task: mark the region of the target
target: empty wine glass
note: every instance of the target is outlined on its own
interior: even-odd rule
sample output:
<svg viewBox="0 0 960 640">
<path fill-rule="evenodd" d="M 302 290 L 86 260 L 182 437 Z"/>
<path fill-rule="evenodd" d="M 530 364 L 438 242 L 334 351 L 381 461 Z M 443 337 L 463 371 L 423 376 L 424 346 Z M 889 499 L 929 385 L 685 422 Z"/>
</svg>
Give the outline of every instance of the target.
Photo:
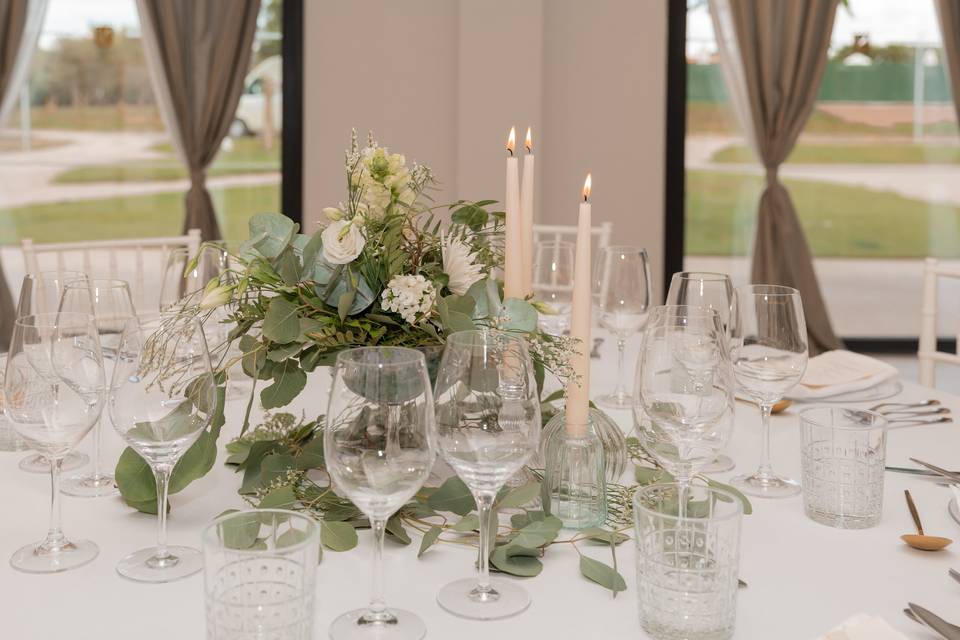
<svg viewBox="0 0 960 640">
<path fill-rule="evenodd" d="M 530 597 L 526 590 L 513 582 L 489 577 L 492 505 L 499 490 L 530 458 L 537 448 L 540 432 L 540 407 L 532 364 L 524 340 L 516 335 L 492 330 L 473 330 L 454 333 L 447 338 L 435 386 L 436 428 L 440 454 L 469 488 L 478 506 L 480 543 L 477 579 L 460 579 L 441 588 L 437 602 L 449 612 L 471 619 L 497 619 L 520 613 L 529 606 Z"/>
<path fill-rule="evenodd" d="M 703 307 L 715 310 L 719 314 L 721 324 L 729 338 L 733 308 L 734 292 L 730 277 L 724 273 L 702 272 L 679 272 L 673 274 L 665 302 L 666 305 L 682 305 Z M 714 460 L 708 463 L 700 470 L 704 473 L 717 473 L 732 470 L 736 464 L 728 455 L 718 454 Z"/>
<path fill-rule="evenodd" d="M 613 333 L 617 337 L 618 351 L 618 372 L 616 385 L 613 392 L 599 396 L 595 402 L 608 408 L 629 410 L 632 406 L 633 399 L 627 387 L 624 359 L 626 341 L 645 326 L 650 305 L 650 274 L 647 253 L 643 248 L 627 246 L 609 246 L 601 249 L 594 268 L 595 283 L 593 292 L 601 326 Z"/>
<path fill-rule="evenodd" d="M 65 283 L 79 281 L 84 282 L 88 279 L 86 274 L 80 271 L 60 269 L 27 274 L 22 281 L 16 314 L 19 317 L 49 313 L 58 311 Z M 21 470 L 32 473 L 50 473 L 50 463 L 41 452 L 24 457 L 19 464 Z M 89 461 L 89 456 L 77 451 L 70 451 L 62 461 L 61 471 L 72 471 L 85 466 Z M 92 301 L 87 309 L 77 308 L 73 310 L 93 314 Z"/>
<path fill-rule="evenodd" d="M 540 313 L 538 321 L 541 329 L 552 335 L 561 335 L 569 329 L 573 287 L 573 271 L 575 247 L 572 243 L 560 241 L 538 242 L 535 251 L 532 286 L 535 298 L 549 305 L 555 313 Z"/>
<path fill-rule="evenodd" d="M 216 244 L 205 243 L 200 249 L 194 261 L 187 248 L 176 248 L 169 252 L 162 277 L 159 302 L 159 311 L 167 311 L 178 305 L 184 298 L 202 291 L 209 280 L 223 275 L 228 269 L 228 254 L 224 248 Z"/>
<path fill-rule="evenodd" d="M 216 406 L 216 388 L 202 327 L 195 318 L 181 315 L 163 314 L 147 318 L 128 320 L 121 337 L 108 398 L 109 413 L 114 427 L 123 438 L 150 466 L 156 478 L 157 490 L 158 536 L 157 546 L 135 552 L 122 559 L 116 568 L 119 574 L 130 579 L 145 582 L 167 582 L 188 576 L 202 569 L 202 555 L 194 548 L 166 545 L 166 527 L 168 486 L 171 473 L 176 463 L 210 425 Z"/>
<path fill-rule="evenodd" d="M 91 295 L 96 327 L 98 332 L 104 361 L 106 382 L 111 381 L 121 335 L 127 321 L 136 317 L 129 286 L 126 281 L 114 279 L 93 279 L 88 283 L 81 280 L 66 283 L 60 303 L 61 311 L 82 311 L 90 308 Z M 63 492 L 69 495 L 83 497 L 102 497 L 119 493 L 112 472 L 101 469 L 102 447 L 102 429 L 103 415 L 93 428 L 92 467 L 90 472 L 69 477 L 63 482 Z"/>
<path fill-rule="evenodd" d="M 661 306 L 654 309 L 645 331 L 637 366 L 635 414 L 639 437 L 645 448 L 675 476 L 681 487 L 689 486 L 692 477 L 711 461 L 727 443 L 731 434 L 733 421 L 724 417 L 733 412 L 735 385 L 727 337 L 716 311 L 702 307 L 680 306 Z"/>
<path fill-rule="evenodd" d="M 739 475 L 730 482 L 744 493 L 761 497 L 781 498 L 798 494 L 801 486 L 795 480 L 779 477 L 773 470 L 770 459 L 770 418 L 773 405 L 799 382 L 805 370 L 808 357 L 808 340 L 800 294 L 796 289 L 775 285 L 749 285 L 736 289 L 737 318 L 733 330 L 733 360 L 736 379 L 740 389 L 760 406 L 762 428 L 761 464 L 753 475 Z"/>
<path fill-rule="evenodd" d="M 330 635 L 334 640 L 370 638 L 385 639 L 420 639 L 426 634 L 426 628 L 421 618 L 411 612 L 387 607 L 383 595 L 382 556 L 385 528 L 388 518 L 413 497 L 428 477 L 436 456 L 432 394 L 424 354 L 416 350 L 393 347 L 369 347 L 345 350 L 338 354 L 334 370 L 324 434 L 325 458 L 332 480 L 369 519 L 375 536 L 372 596 L 368 608 L 350 611 L 340 616 L 331 624 Z"/>
<path fill-rule="evenodd" d="M 5 413 L 9 421 L 33 448 L 41 452 L 51 463 L 51 515 L 47 536 L 42 542 L 21 547 L 11 558 L 11 565 L 18 570 L 35 573 L 59 572 L 91 562 L 98 554 L 97 545 L 85 540 L 69 541 L 61 530 L 60 489 L 59 485 L 63 459 L 70 450 L 77 445 L 98 420 L 104 404 L 104 372 L 97 332 L 92 315 L 75 313 L 42 313 L 16 319 L 4 380 Z"/>
</svg>

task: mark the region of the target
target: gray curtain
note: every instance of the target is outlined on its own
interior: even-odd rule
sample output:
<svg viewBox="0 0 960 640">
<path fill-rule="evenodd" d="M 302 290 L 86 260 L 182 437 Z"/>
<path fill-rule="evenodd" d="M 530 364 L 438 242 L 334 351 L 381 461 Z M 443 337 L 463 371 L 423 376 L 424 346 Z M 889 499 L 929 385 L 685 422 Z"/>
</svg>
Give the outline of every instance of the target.
<svg viewBox="0 0 960 640">
<path fill-rule="evenodd" d="M 0 0 L 0 125 L 2 125 L 16 101 L 28 72 L 29 64 L 43 21 L 47 0 Z M 0 263 L 0 351 L 6 351 L 9 347 L 16 311 L 6 279 Z"/>
<path fill-rule="evenodd" d="M 145 51 L 158 104 L 179 155 L 189 170 L 191 185 L 185 199 L 186 212 L 183 229 L 200 228 L 204 241 L 221 238 L 212 201 L 205 185 L 206 173 L 232 123 L 249 67 L 260 0 L 137 0 Z"/>
<path fill-rule="evenodd" d="M 935 0 L 935 5 L 942 38 L 952 95 L 956 111 L 960 120 L 960 3 L 956 0 Z"/>
<path fill-rule="evenodd" d="M 813 108 L 824 70 L 838 0 L 711 0 L 710 6 L 731 101 L 752 144 L 766 171 L 766 185 L 760 199 L 751 276 L 751 282 L 792 286 L 801 291 L 812 353 L 841 347 L 831 325 L 813 266 L 811 251 L 787 190 L 778 178 L 778 169 L 789 155 Z"/>
</svg>

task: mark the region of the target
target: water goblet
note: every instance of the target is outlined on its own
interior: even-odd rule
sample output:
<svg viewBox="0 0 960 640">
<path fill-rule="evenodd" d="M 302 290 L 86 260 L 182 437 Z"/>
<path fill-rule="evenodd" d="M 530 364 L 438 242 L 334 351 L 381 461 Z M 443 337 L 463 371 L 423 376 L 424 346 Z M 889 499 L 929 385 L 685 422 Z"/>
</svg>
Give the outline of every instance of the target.
<svg viewBox="0 0 960 640">
<path fill-rule="evenodd" d="M 572 243 L 560 241 L 539 242 L 535 249 L 532 285 L 535 298 L 549 305 L 554 313 L 539 315 L 538 322 L 542 330 L 552 335 L 558 336 L 569 330 L 573 287 L 573 271 L 575 247 Z"/>
<path fill-rule="evenodd" d="M 530 597 L 526 590 L 511 581 L 489 578 L 492 502 L 508 479 L 521 469 L 537 449 L 540 433 L 540 407 L 532 363 L 523 338 L 508 333 L 490 330 L 473 330 L 454 333 L 447 338 L 435 386 L 436 434 L 440 454 L 469 488 L 478 507 L 479 517 L 479 555 L 477 579 L 461 579 L 442 587 L 438 595 L 438 603 L 449 612 L 466 618 L 487 620 L 508 617 L 529 607 Z"/>
<path fill-rule="evenodd" d="M 26 274 L 22 280 L 16 313 L 18 317 L 57 312 L 65 285 L 69 282 L 87 281 L 87 275 L 81 271 L 60 269 Z M 41 453 L 36 453 L 23 458 L 19 463 L 20 470 L 31 473 L 50 474 L 50 461 Z M 85 466 L 89 461 L 89 457 L 81 452 L 72 449 L 62 460 L 61 471 L 72 471 Z M 87 309 L 79 308 L 73 310 L 93 314 L 92 303 Z"/>
<path fill-rule="evenodd" d="M 432 394 L 424 354 L 416 350 L 394 347 L 367 347 L 341 351 L 337 357 L 326 417 L 324 436 L 324 455 L 332 481 L 369 519 L 375 536 L 372 595 L 369 606 L 342 614 L 331 624 L 330 635 L 333 640 L 361 639 L 365 638 L 409 640 L 422 638 L 427 631 L 423 621 L 413 612 L 387 607 L 383 595 L 382 556 L 386 521 L 415 495 L 429 475 L 436 456 Z"/>
<path fill-rule="evenodd" d="M 778 401 L 800 381 L 806 368 L 808 356 L 808 341 L 800 293 L 796 289 L 775 285 L 748 285 L 737 289 L 736 296 L 737 317 L 733 330 L 733 358 L 735 375 L 739 388 L 760 407 L 762 426 L 761 462 L 757 471 L 750 475 L 738 475 L 730 482 L 743 493 L 760 497 L 779 498 L 792 496 L 800 493 L 800 485 L 794 480 L 778 476 L 773 470 L 770 459 L 770 418 L 773 405 Z"/>
<path fill-rule="evenodd" d="M 733 312 L 734 291 L 730 277 L 726 274 L 709 272 L 678 272 L 673 274 L 665 302 L 666 305 L 681 305 L 705 307 L 717 311 L 720 317 L 721 324 L 729 336 L 731 327 L 731 316 Z M 719 473 L 733 469 L 736 464 L 728 455 L 718 454 L 713 461 L 709 462 L 700 470 L 704 473 Z"/>
<path fill-rule="evenodd" d="M 47 536 L 42 542 L 25 546 L 15 552 L 10 562 L 15 569 L 33 573 L 48 573 L 68 570 L 90 562 L 98 555 L 98 546 L 86 540 L 70 541 L 61 530 L 60 481 L 63 460 L 67 453 L 80 442 L 98 420 L 104 404 L 104 371 L 97 332 L 92 315 L 65 312 L 30 315 L 16 319 L 4 377 L 4 409 L 7 419 L 31 447 L 41 452 L 50 463 L 51 483 L 51 515 Z"/>
<path fill-rule="evenodd" d="M 733 421 L 724 418 L 733 413 L 735 385 L 727 339 L 716 311 L 702 307 L 678 306 L 662 306 L 654 309 L 644 335 L 637 366 L 635 418 L 638 426 L 638 436 L 645 448 L 675 476 L 681 489 L 689 485 L 693 476 L 725 446 L 731 434 Z"/>
<path fill-rule="evenodd" d="M 105 369 L 105 383 L 111 380 L 120 337 L 126 322 L 136 316 L 128 284 L 125 280 L 111 279 L 93 279 L 88 282 L 77 280 L 66 283 L 60 303 L 60 311 L 82 311 L 90 307 L 91 295 L 96 326 L 99 336 Z M 119 493 L 112 472 L 101 469 L 102 449 L 102 424 L 104 415 L 93 428 L 92 467 L 90 472 L 68 477 L 63 483 L 63 492 L 68 495 L 83 497 L 104 497 Z"/>
<path fill-rule="evenodd" d="M 646 323 L 650 304 L 650 278 L 649 263 L 646 251 L 640 247 L 622 246 L 609 246 L 601 249 L 595 264 L 594 275 L 595 281 L 593 294 L 601 326 L 617 336 L 618 354 L 618 372 L 616 386 L 611 393 L 598 396 L 596 403 L 607 408 L 629 410 L 632 406 L 633 400 L 627 386 L 624 360 L 626 341 L 634 334 L 642 330 Z"/>
<path fill-rule="evenodd" d="M 118 348 L 111 386 L 108 395 L 108 407 L 113 426 L 127 443 L 152 468 L 157 486 L 158 539 L 156 546 L 137 551 L 123 558 L 116 568 L 119 574 L 132 580 L 155 583 L 176 580 L 197 572 L 203 567 L 200 551 L 188 547 L 167 545 L 166 534 L 168 484 L 175 464 L 200 437 L 211 423 L 217 404 L 216 386 L 201 324 L 196 318 L 174 314 L 162 315 L 126 321 Z"/>
</svg>

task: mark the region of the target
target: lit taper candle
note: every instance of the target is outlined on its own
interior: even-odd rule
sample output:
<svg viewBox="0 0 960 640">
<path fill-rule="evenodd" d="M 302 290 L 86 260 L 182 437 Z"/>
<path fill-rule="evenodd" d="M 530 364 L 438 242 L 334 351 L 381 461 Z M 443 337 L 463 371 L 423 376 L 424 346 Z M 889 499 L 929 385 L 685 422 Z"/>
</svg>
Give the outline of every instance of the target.
<svg viewBox="0 0 960 640">
<path fill-rule="evenodd" d="M 579 213 L 574 270 L 574 278 L 570 336 L 578 341 L 577 348 L 571 359 L 571 366 L 574 378 L 567 383 L 566 394 L 565 419 L 567 433 L 572 436 L 581 436 L 586 433 L 589 411 L 591 328 L 592 307 L 591 284 L 591 208 L 589 201 L 592 179 L 588 173 L 583 187 Z"/>
<path fill-rule="evenodd" d="M 532 149 L 532 139 L 531 128 L 528 127 L 525 139 L 525 151 L 520 196 L 520 210 L 522 246 L 522 259 L 523 291 L 525 296 L 532 295 L 533 253 L 534 196 L 535 190 L 535 159 Z"/>
<path fill-rule="evenodd" d="M 519 177 L 518 160 L 514 153 L 516 141 L 515 127 L 511 127 L 507 144 L 508 156 L 506 166 L 505 222 L 504 283 L 504 298 L 524 298 L 524 291 L 522 234 L 520 214 Z"/>
</svg>

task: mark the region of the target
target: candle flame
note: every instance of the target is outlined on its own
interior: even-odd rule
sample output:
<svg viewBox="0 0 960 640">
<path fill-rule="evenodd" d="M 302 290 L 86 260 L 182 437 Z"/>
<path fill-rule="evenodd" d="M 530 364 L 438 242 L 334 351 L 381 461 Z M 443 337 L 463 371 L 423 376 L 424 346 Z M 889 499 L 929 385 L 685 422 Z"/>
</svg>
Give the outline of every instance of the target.
<svg viewBox="0 0 960 640">
<path fill-rule="evenodd" d="M 511 156 L 514 154 L 516 139 L 515 127 L 511 127 L 506 147 Z"/>
<path fill-rule="evenodd" d="M 532 144 L 531 127 L 528 126 L 526 133 L 525 142 L 525 148 L 528 154 L 532 152 Z"/>
<path fill-rule="evenodd" d="M 592 185 L 592 174 L 588 173 L 585 180 L 582 192 L 583 198 L 586 202 L 590 197 Z"/>
</svg>

